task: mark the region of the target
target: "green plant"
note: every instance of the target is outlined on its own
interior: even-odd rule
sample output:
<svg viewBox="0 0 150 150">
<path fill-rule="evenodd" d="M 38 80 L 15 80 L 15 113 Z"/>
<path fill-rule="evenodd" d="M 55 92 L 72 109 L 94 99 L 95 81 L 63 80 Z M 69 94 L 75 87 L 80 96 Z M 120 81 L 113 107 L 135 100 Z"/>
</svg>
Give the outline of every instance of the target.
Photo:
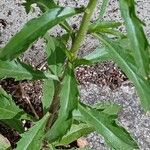
<svg viewBox="0 0 150 150">
<path fill-rule="evenodd" d="M 7 43 L 5 47 L 0 50 L 0 79 L 10 77 L 19 80 L 34 80 L 41 79 L 44 81 L 42 102 L 43 104 L 44 114 L 42 118 L 30 116 L 20 109 L 13 103 L 12 98 L 0 87 L 0 119 L 5 123 L 10 125 L 20 133 L 21 138 L 17 144 L 16 150 L 40 150 L 44 142 L 50 149 L 55 149 L 56 146 L 68 144 L 80 137 L 85 135 L 93 131 L 96 131 L 104 137 L 106 142 L 114 149 L 121 150 L 138 149 L 138 146 L 126 130 L 121 127 L 116 120 L 120 109 L 118 105 L 114 104 L 107 104 L 91 107 L 81 103 L 78 91 L 78 85 L 74 73 L 74 68 L 79 65 L 84 64 L 90 64 L 107 60 L 113 60 L 124 72 L 134 84 L 140 97 L 142 105 L 146 112 L 150 110 L 150 103 L 149 99 L 150 95 L 150 53 L 149 44 L 142 27 L 143 24 L 136 15 L 135 11 L 134 0 L 120 0 L 119 2 L 122 15 L 126 28 L 127 34 L 120 33 L 115 29 L 123 23 L 112 21 L 104 21 L 102 20 L 108 1 L 104 0 L 101 10 L 99 18 L 95 23 L 90 23 L 91 17 L 96 6 L 98 0 L 89 0 L 88 7 L 79 9 L 75 8 L 61 7 L 57 5 L 53 1 L 41 0 L 26 0 L 25 7 L 28 13 L 29 12 L 31 4 L 37 3 L 42 12 L 41 16 L 30 21 Z M 44 72 L 33 69 L 32 67 L 20 61 L 18 56 L 27 50 L 28 47 L 40 37 L 44 38 L 46 42 L 46 49 L 48 70 Z M 95 49 L 93 52 L 81 59 L 77 58 L 77 53 L 82 43 L 85 38 L 86 34 L 91 34 L 102 42 L 102 45 Z M 79 30 L 76 32 L 72 30 L 66 19 L 79 13 L 84 13 L 83 18 Z M 61 37 L 52 37 L 47 31 L 58 24 L 66 30 L 66 34 Z M 21 126 L 21 120 L 24 119 L 31 120 L 34 125 L 27 131 L 25 133 Z M 71 50 L 66 47 L 69 38 L 72 42 Z M 0 144 L 1 147 L 7 147 L 5 143 Z M 19 125 L 13 126 L 15 120 Z"/>
</svg>

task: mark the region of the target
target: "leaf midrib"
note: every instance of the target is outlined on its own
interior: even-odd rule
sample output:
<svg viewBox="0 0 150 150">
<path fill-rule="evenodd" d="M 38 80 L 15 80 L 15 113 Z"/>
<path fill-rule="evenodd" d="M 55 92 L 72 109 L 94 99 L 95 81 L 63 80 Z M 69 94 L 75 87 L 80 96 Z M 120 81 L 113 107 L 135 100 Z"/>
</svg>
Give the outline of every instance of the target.
<svg viewBox="0 0 150 150">
<path fill-rule="evenodd" d="M 125 143 L 127 147 L 128 145 L 128 144 L 122 140 L 120 140 L 120 138 L 112 132 L 109 128 L 108 129 L 106 125 L 105 125 L 96 118 L 95 115 L 93 115 L 87 111 L 85 110 L 86 109 L 81 106 L 80 107 L 82 109 L 83 109 L 85 113 L 86 113 L 92 118 L 99 124 L 104 128 L 110 133 L 112 133 L 110 135 L 113 133 L 113 134 L 118 140 L 119 141 L 122 143 L 123 141 L 124 145 Z M 106 139 L 111 143 L 112 143 L 108 138 Z M 96 130 L 97 130 L 97 129 L 96 128 Z"/>
</svg>

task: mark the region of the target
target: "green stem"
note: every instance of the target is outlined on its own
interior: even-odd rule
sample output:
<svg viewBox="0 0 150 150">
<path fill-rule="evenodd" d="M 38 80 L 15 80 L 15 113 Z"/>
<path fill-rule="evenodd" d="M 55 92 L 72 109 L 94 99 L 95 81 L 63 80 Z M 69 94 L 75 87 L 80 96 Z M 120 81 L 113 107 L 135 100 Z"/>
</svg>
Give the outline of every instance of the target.
<svg viewBox="0 0 150 150">
<path fill-rule="evenodd" d="M 48 119 L 46 126 L 46 130 L 47 132 L 49 128 L 50 129 L 54 122 L 57 117 L 58 112 L 60 105 L 60 97 L 59 97 L 62 87 L 62 83 L 65 76 L 65 73 L 68 65 L 68 61 L 67 59 L 64 63 L 64 69 L 61 77 L 58 79 L 60 79 L 59 83 L 58 81 L 54 81 L 56 82 L 56 85 L 55 90 L 52 103 L 49 108 L 49 113 L 51 114 L 49 118 Z"/>
<path fill-rule="evenodd" d="M 72 45 L 71 51 L 76 58 L 76 56 L 78 51 L 81 45 L 81 44 L 85 38 L 90 22 L 93 12 L 96 6 L 97 0 L 90 0 L 88 5 L 85 11 L 82 22 L 81 23 L 80 28 L 74 41 Z M 59 95 L 62 87 L 61 84 L 63 80 L 65 75 L 65 71 L 68 65 L 68 59 L 67 62 L 65 64 L 64 71 L 61 78 L 60 77 L 60 82 L 58 84 L 56 90 L 55 88 L 55 92 L 52 103 L 49 109 L 49 111 L 51 115 L 48 120 L 47 123 L 46 127 L 46 131 L 50 128 L 51 128 L 52 125 L 55 120 L 55 118 L 57 115 L 60 103 L 59 99 Z"/>
<path fill-rule="evenodd" d="M 76 56 L 78 51 L 81 45 L 84 40 L 88 30 L 88 26 L 89 28 L 91 18 L 97 3 L 97 0 L 90 0 L 86 9 L 85 10 L 85 11 L 80 27 L 76 37 L 72 45 L 71 51 L 73 54 L 75 58 Z"/>
</svg>

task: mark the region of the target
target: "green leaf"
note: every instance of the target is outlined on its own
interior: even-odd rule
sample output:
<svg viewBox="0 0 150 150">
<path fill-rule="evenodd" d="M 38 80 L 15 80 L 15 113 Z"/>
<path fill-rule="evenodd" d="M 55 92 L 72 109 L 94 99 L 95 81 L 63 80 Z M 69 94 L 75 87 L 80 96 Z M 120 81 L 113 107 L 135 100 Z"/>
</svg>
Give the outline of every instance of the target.
<svg viewBox="0 0 150 150">
<path fill-rule="evenodd" d="M 100 21 L 102 22 L 97 22 L 90 25 L 89 28 L 88 32 L 99 32 L 103 29 L 107 29 L 109 28 L 113 29 L 111 28 L 116 28 L 122 25 L 122 23 L 121 22 L 111 21 Z"/>
<path fill-rule="evenodd" d="M 72 124 L 71 128 L 66 135 L 62 137 L 62 139 L 58 142 L 59 143 L 54 145 L 58 146 L 61 145 L 65 145 L 69 144 L 83 136 L 84 136 L 94 131 L 93 127 L 90 126 L 90 125 L 83 123 L 77 125 L 76 124 Z"/>
<path fill-rule="evenodd" d="M 67 21 L 63 21 L 65 22 L 60 23 L 60 26 L 63 28 L 70 34 L 73 32 L 71 27 Z"/>
<path fill-rule="evenodd" d="M 150 95 L 150 81 L 146 80 L 140 75 L 139 76 L 138 70 L 135 65 L 135 63 L 131 54 L 127 52 L 129 51 L 127 50 L 122 47 L 116 42 L 108 39 L 103 36 L 97 36 L 105 45 L 106 43 L 108 53 L 109 53 L 113 61 L 117 63 L 117 64 L 123 71 L 134 84 L 138 92 L 141 102 L 142 105 L 145 110 L 146 111 L 150 110 L 150 103 L 149 99 Z"/>
<path fill-rule="evenodd" d="M 134 53 L 134 57 L 136 64 L 136 65 L 138 69 L 138 73 L 140 73 L 143 77 L 143 78 L 147 79 L 148 78 L 149 66 L 150 61 L 149 60 L 149 55 L 148 48 L 149 46 L 148 41 L 146 37 L 143 29 L 142 24 L 138 17 L 136 16 L 135 9 L 135 1 L 133 0 L 121 0 L 119 1 L 120 5 L 120 8 L 122 16 L 125 22 L 127 32 L 131 47 Z"/>
<path fill-rule="evenodd" d="M 5 119 L 3 120 L 2 118 L 1 122 L 5 124 L 19 132 L 19 133 L 23 133 L 24 131 L 23 124 L 22 126 L 22 122 L 23 121 L 19 120 L 13 118 L 11 119 Z"/>
<path fill-rule="evenodd" d="M 121 106 L 117 104 L 109 103 L 105 102 L 107 103 L 97 103 L 92 106 L 92 108 L 93 108 L 104 113 L 111 115 L 116 115 L 120 112 L 122 107 Z"/>
<path fill-rule="evenodd" d="M 78 90 L 76 81 L 73 68 L 68 67 L 66 71 L 66 72 L 62 85 L 62 89 L 60 95 L 60 108 L 58 118 L 55 122 L 51 129 L 47 132 L 46 137 L 46 138 L 49 142 L 53 142 L 62 138 L 70 128 L 72 123 L 72 111 L 77 108 Z M 63 122 L 63 127 L 62 125 Z"/>
<path fill-rule="evenodd" d="M 59 76 L 61 75 L 63 69 L 63 65 L 65 61 L 66 57 L 65 54 L 64 49 L 67 49 L 66 48 L 60 40 L 56 38 L 50 37 L 47 33 L 44 37 L 47 42 L 46 48 L 47 58 L 48 66 L 50 69 L 50 71 Z M 46 113 L 46 111 L 50 105 L 53 99 L 54 93 L 55 83 L 53 81 L 49 80 L 45 80 L 44 82 L 43 91 L 43 98 L 42 98 L 44 110 Z"/>
<path fill-rule="evenodd" d="M 106 102 L 104 103 L 97 103 L 90 107 L 92 107 L 92 108 L 97 110 L 98 111 L 105 113 L 109 115 L 116 115 L 120 112 L 122 107 L 120 105 L 112 103 Z M 82 120 L 84 120 L 82 115 L 80 111 L 78 110 L 74 110 L 73 113 L 73 119 L 76 121 L 81 122 L 85 122 Z"/>
<path fill-rule="evenodd" d="M 103 0 L 103 1 L 100 11 L 98 20 L 102 20 L 103 17 L 105 13 L 109 0 Z"/>
<path fill-rule="evenodd" d="M 122 24 L 121 22 L 109 21 L 103 21 L 101 22 L 97 22 L 93 24 L 90 25 L 89 28 L 88 32 L 91 33 L 101 33 L 108 34 L 112 35 L 116 37 L 116 36 L 121 38 L 124 37 L 125 37 L 125 35 L 116 29 L 113 28 L 116 28 L 122 25 Z"/>
<path fill-rule="evenodd" d="M 101 33 L 105 34 L 112 35 L 115 37 L 122 38 L 127 36 L 123 35 L 125 34 L 117 30 L 113 29 L 101 29 L 96 33 Z"/>
<path fill-rule="evenodd" d="M 84 59 L 85 59 L 93 63 L 98 62 L 107 61 L 105 60 L 110 60 L 111 58 L 108 52 L 107 52 L 105 47 L 99 47 L 97 48 L 92 52 L 84 57 Z"/>
<path fill-rule="evenodd" d="M 0 133 L 0 150 L 7 150 L 7 149 L 11 150 L 10 146 L 11 148 L 11 145 L 7 138 L 6 138 L 2 135 Z"/>
<path fill-rule="evenodd" d="M 44 12 L 49 9 L 57 7 L 57 6 L 53 0 L 48 1 L 50 0 L 26 0 L 26 2 L 21 5 L 24 5 L 27 13 L 29 13 L 31 8 L 31 5 L 35 3 L 36 3 L 40 9 Z"/>
<path fill-rule="evenodd" d="M 43 92 L 42 101 L 43 106 L 44 110 L 44 114 L 45 113 L 49 110 L 48 109 L 52 102 L 54 94 L 54 81 L 50 80 L 46 79 L 48 80 L 44 80 L 42 91 Z"/>
<path fill-rule="evenodd" d="M 43 72 L 41 71 L 35 70 L 29 65 L 27 65 L 18 60 L 8 61 L 1 61 L 0 59 L 0 78 L 15 78 L 17 80 L 22 80 L 26 79 L 30 80 L 39 79 L 51 79 L 58 80 L 58 77 L 47 72 Z"/>
<path fill-rule="evenodd" d="M 115 116 L 109 115 L 105 113 L 101 112 L 98 111 L 82 105 L 79 105 L 79 109 L 84 118 L 85 121 L 93 126 L 97 132 L 101 134 L 105 139 L 106 142 L 115 149 L 118 150 L 122 149 L 126 150 L 127 149 L 129 150 L 138 149 L 138 145 L 136 143 L 131 137 L 127 131 L 121 127 L 117 125 L 115 120 L 116 118 Z"/>
<path fill-rule="evenodd" d="M 56 76 L 60 76 L 62 72 L 63 68 L 63 65 L 65 61 L 66 57 L 64 50 L 66 49 L 65 45 L 62 44 L 64 43 L 60 43 L 62 42 L 58 40 L 58 39 L 50 37 L 49 35 L 46 35 L 45 38 L 47 40 L 47 44 L 46 51 L 48 58 L 47 57 L 48 66 L 53 74 L 58 75 Z"/>
<path fill-rule="evenodd" d="M 47 120 L 49 116 L 48 112 L 42 119 L 35 123 L 35 125 L 26 132 L 21 135 L 23 137 L 17 142 L 17 146 L 16 150 L 39 150 L 41 149 L 42 141 L 44 137 L 45 131 L 44 131 Z"/>
<path fill-rule="evenodd" d="M 78 110 L 80 109 L 75 109 L 72 114 L 73 114 L 73 119 L 76 123 L 76 121 L 79 123 L 83 122 L 82 123 L 84 122 L 80 111 Z"/>
<path fill-rule="evenodd" d="M 0 120 L 3 119 L 29 119 L 28 115 L 26 114 L 25 113 L 23 110 L 19 109 L 20 108 L 16 106 L 11 97 L 12 96 L 7 95 L 7 94 L 0 86 Z"/>
<path fill-rule="evenodd" d="M 54 26 L 65 20 L 65 19 L 74 15 L 78 12 L 80 12 L 72 8 L 53 8 L 55 9 L 51 9 L 45 13 L 41 16 L 37 18 L 31 20 L 27 23 L 25 25 L 22 30 L 15 35 L 6 45 L 0 52 L 0 59 L 3 60 L 11 60 L 13 59 L 26 50 L 30 45 L 32 43 L 37 39 L 40 37 L 42 37 L 47 31 L 48 30 Z"/>
</svg>

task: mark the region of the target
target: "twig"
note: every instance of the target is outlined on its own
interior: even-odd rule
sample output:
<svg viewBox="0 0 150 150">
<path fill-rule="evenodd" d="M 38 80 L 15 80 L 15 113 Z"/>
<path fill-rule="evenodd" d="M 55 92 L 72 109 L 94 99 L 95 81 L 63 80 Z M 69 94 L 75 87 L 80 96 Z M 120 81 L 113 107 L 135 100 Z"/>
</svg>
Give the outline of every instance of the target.
<svg viewBox="0 0 150 150">
<path fill-rule="evenodd" d="M 26 101 L 34 115 L 35 115 L 36 119 L 39 119 L 39 117 L 36 112 L 34 108 L 29 99 L 29 98 L 25 93 L 25 92 L 20 83 L 19 84 L 21 91 L 22 98 Z"/>
<path fill-rule="evenodd" d="M 75 39 L 72 45 L 71 50 L 71 51 L 75 56 L 76 58 L 77 53 L 80 48 L 80 47 L 86 36 L 88 30 L 88 26 L 89 28 L 91 18 L 97 3 L 97 0 L 90 0 L 86 9 L 85 10 L 85 11 L 82 22 L 81 23 L 79 30 Z"/>
</svg>

